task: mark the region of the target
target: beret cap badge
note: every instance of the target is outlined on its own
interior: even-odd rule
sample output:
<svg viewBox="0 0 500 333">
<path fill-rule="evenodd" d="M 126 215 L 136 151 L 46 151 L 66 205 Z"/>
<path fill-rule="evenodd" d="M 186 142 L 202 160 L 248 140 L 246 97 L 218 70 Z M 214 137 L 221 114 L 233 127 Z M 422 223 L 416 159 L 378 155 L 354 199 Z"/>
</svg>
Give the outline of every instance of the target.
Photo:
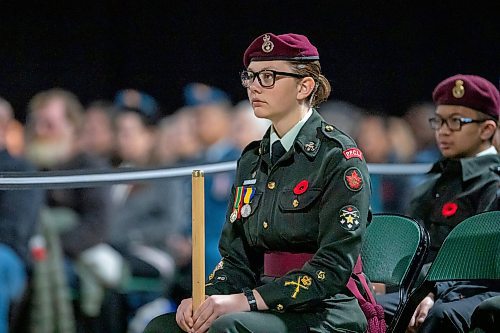
<svg viewBox="0 0 500 333">
<path fill-rule="evenodd" d="M 270 41 L 270 37 L 268 34 L 264 34 L 263 39 L 262 50 L 267 53 L 268 53 L 272 51 L 274 47 L 274 45 L 272 41 Z"/>
<path fill-rule="evenodd" d="M 452 90 L 452 93 L 455 98 L 461 98 L 463 97 L 465 92 L 463 80 L 456 80 L 455 83 L 455 85 Z"/>
</svg>

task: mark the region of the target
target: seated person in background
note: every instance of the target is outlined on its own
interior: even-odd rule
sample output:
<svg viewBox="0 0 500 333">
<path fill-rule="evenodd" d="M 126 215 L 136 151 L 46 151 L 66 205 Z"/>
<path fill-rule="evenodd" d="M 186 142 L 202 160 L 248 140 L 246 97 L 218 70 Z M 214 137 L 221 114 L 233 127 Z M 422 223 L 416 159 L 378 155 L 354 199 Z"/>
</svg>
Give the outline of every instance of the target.
<svg viewBox="0 0 500 333">
<path fill-rule="evenodd" d="M 165 281 L 171 282 L 175 269 L 171 251 L 168 245 L 168 239 L 182 232 L 184 219 L 179 208 L 185 199 L 182 195 L 181 182 L 176 178 L 129 184 L 117 184 L 112 186 L 112 209 L 108 241 L 127 259 L 133 275 L 155 277 L 163 277 Z M 152 162 L 152 155 L 155 142 L 156 119 L 149 116 L 141 110 L 121 107 L 115 117 L 115 127 L 117 138 L 117 154 L 121 161 L 120 168 L 151 168 L 155 166 Z"/>
<path fill-rule="evenodd" d="M 55 233 L 59 234 L 70 285 L 81 292 L 78 302 L 77 323 L 94 333 L 98 332 L 94 325 L 105 319 L 100 315 L 105 288 L 117 286 L 121 283 L 122 261 L 120 255 L 104 242 L 108 228 L 111 199 L 108 185 L 93 187 L 52 189 L 47 191 L 47 206 L 42 216 L 41 223 Z M 26 155 L 40 170 L 49 171 L 76 170 L 93 170 L 109 168 L 109 163 L 89 154 L 82 149 L 80 138 L 83 122 L 83 107 L 76 96 L 71 91 L 55 88 L 39 92 L 31 98 L 28 106 L 26 139 Z"/>
<path fill-rule="evenodd" d="M 431 249 L 428 262 L 432 262 L 445 238 L 454 227 L 466 218 L 481 212 L 498 209 L 497 190 L 500 178 L 494 170 L 500 164 L 500 157 L 491 142 L 497 128 L 500 105 L 499 91 L 491 82 L 479 76 L 459 74 L 448 78 L 438 84 L 433 92 L 433 100 L 437 106 L 434 117 L 430 119 L 430 125 L 434 130 L 437 143 L 444 158 L 435 164 L 430 171 L 430 179 L 415 189 L 407 214 L 423 223 L 429 232 L 431 239 Z M 472 313 L 475 307 L 483 300 L 494 295 L 500 295 L 500 283 L 482 283 L 475 281 L 438 282 L 433 291 L 418 306 L 408 327 L 408 332 L 468 332 Z M 398 300 L 397 292 L 376 297 L 378 301 L 384 308 L 387 315 L 393 316 Z"/>
<path fill-rule="evenodd" d="M 28 242 L 35 233 L 38 214 L 43 201 L 43 191 L 36 189 L 29 189 L 25 190 L 0 190 L 0 333 L 7 333 L 9 326 L 9 313 L 12 308 L 12 302 L 18 300 L 24 292 L 32 264 L 28 250 Z M 10 122 L 14 116 L 12 108 L 9 102 L 0 97 L 0 172 L 23 172 L 34 171 L 35 167 L 23 158 L 12 156 L 7 149 L 7 130 Z"/>
</svg>

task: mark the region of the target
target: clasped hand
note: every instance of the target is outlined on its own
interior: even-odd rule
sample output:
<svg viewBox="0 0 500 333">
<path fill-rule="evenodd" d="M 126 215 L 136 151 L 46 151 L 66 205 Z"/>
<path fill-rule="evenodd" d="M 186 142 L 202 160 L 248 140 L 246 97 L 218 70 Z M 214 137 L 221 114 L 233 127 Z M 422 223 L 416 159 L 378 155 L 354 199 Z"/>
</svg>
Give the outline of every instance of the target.
<svg viewBox="0 0 500 333">
<path fill-rule="evenodd" d="M 186 332 L 193 333 L 202 333 L 207 331 L 212 323 L 214 321 L 221 316 L 228 313 L 246 311 L 250 310 L 244 294 L 234 294 L 232 295 L 216 295 L 208 296 L 196 311 L 193 314 L 192 298 L 184 299 L 179 306 L 176 313 L 176 321 L 180 328 Z"/>
</svg>

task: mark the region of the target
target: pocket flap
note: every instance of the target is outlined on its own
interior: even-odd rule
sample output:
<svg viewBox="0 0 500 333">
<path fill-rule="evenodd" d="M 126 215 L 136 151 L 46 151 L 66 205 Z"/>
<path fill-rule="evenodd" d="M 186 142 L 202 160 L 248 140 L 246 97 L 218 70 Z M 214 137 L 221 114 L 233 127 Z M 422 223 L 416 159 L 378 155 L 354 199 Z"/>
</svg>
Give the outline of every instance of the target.
<svg viewBox="0 0 500 333">
<path fill-rule="evenodd" d="M 310 188 L 305 192 L 297 196 L 292 190 L 287 190 L 282 192 L 280 196 L 279 207 L 284 211 L 297 211 L 305 209 L 309 206 L 319 197 L 321 193 L 321 189 L 316 188 Z"/>
</svg>

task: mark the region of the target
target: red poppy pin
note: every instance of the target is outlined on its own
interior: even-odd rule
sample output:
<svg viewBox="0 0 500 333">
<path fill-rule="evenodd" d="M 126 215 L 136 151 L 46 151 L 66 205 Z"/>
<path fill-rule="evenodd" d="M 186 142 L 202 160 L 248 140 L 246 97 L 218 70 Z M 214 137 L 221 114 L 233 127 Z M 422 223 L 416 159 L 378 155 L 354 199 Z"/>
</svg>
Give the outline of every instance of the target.
<svg viewBox="0 0 500 333">
<path fill-rule="evenodd" d="M 442 208 L 442 215 L 445 217 L 450 217 L 454 215 L 457 212 L 458 206 L 456 203 L 452 202 L 448 202 L 444 204 Z"/>
<path fill-rule="evenodd" d="M 295 195 L 299 195 L 305 193 L 308 188 L 308 181 L 306 180 L 302 180 L 294 187 L 293 191 Z"/>
</svg>

